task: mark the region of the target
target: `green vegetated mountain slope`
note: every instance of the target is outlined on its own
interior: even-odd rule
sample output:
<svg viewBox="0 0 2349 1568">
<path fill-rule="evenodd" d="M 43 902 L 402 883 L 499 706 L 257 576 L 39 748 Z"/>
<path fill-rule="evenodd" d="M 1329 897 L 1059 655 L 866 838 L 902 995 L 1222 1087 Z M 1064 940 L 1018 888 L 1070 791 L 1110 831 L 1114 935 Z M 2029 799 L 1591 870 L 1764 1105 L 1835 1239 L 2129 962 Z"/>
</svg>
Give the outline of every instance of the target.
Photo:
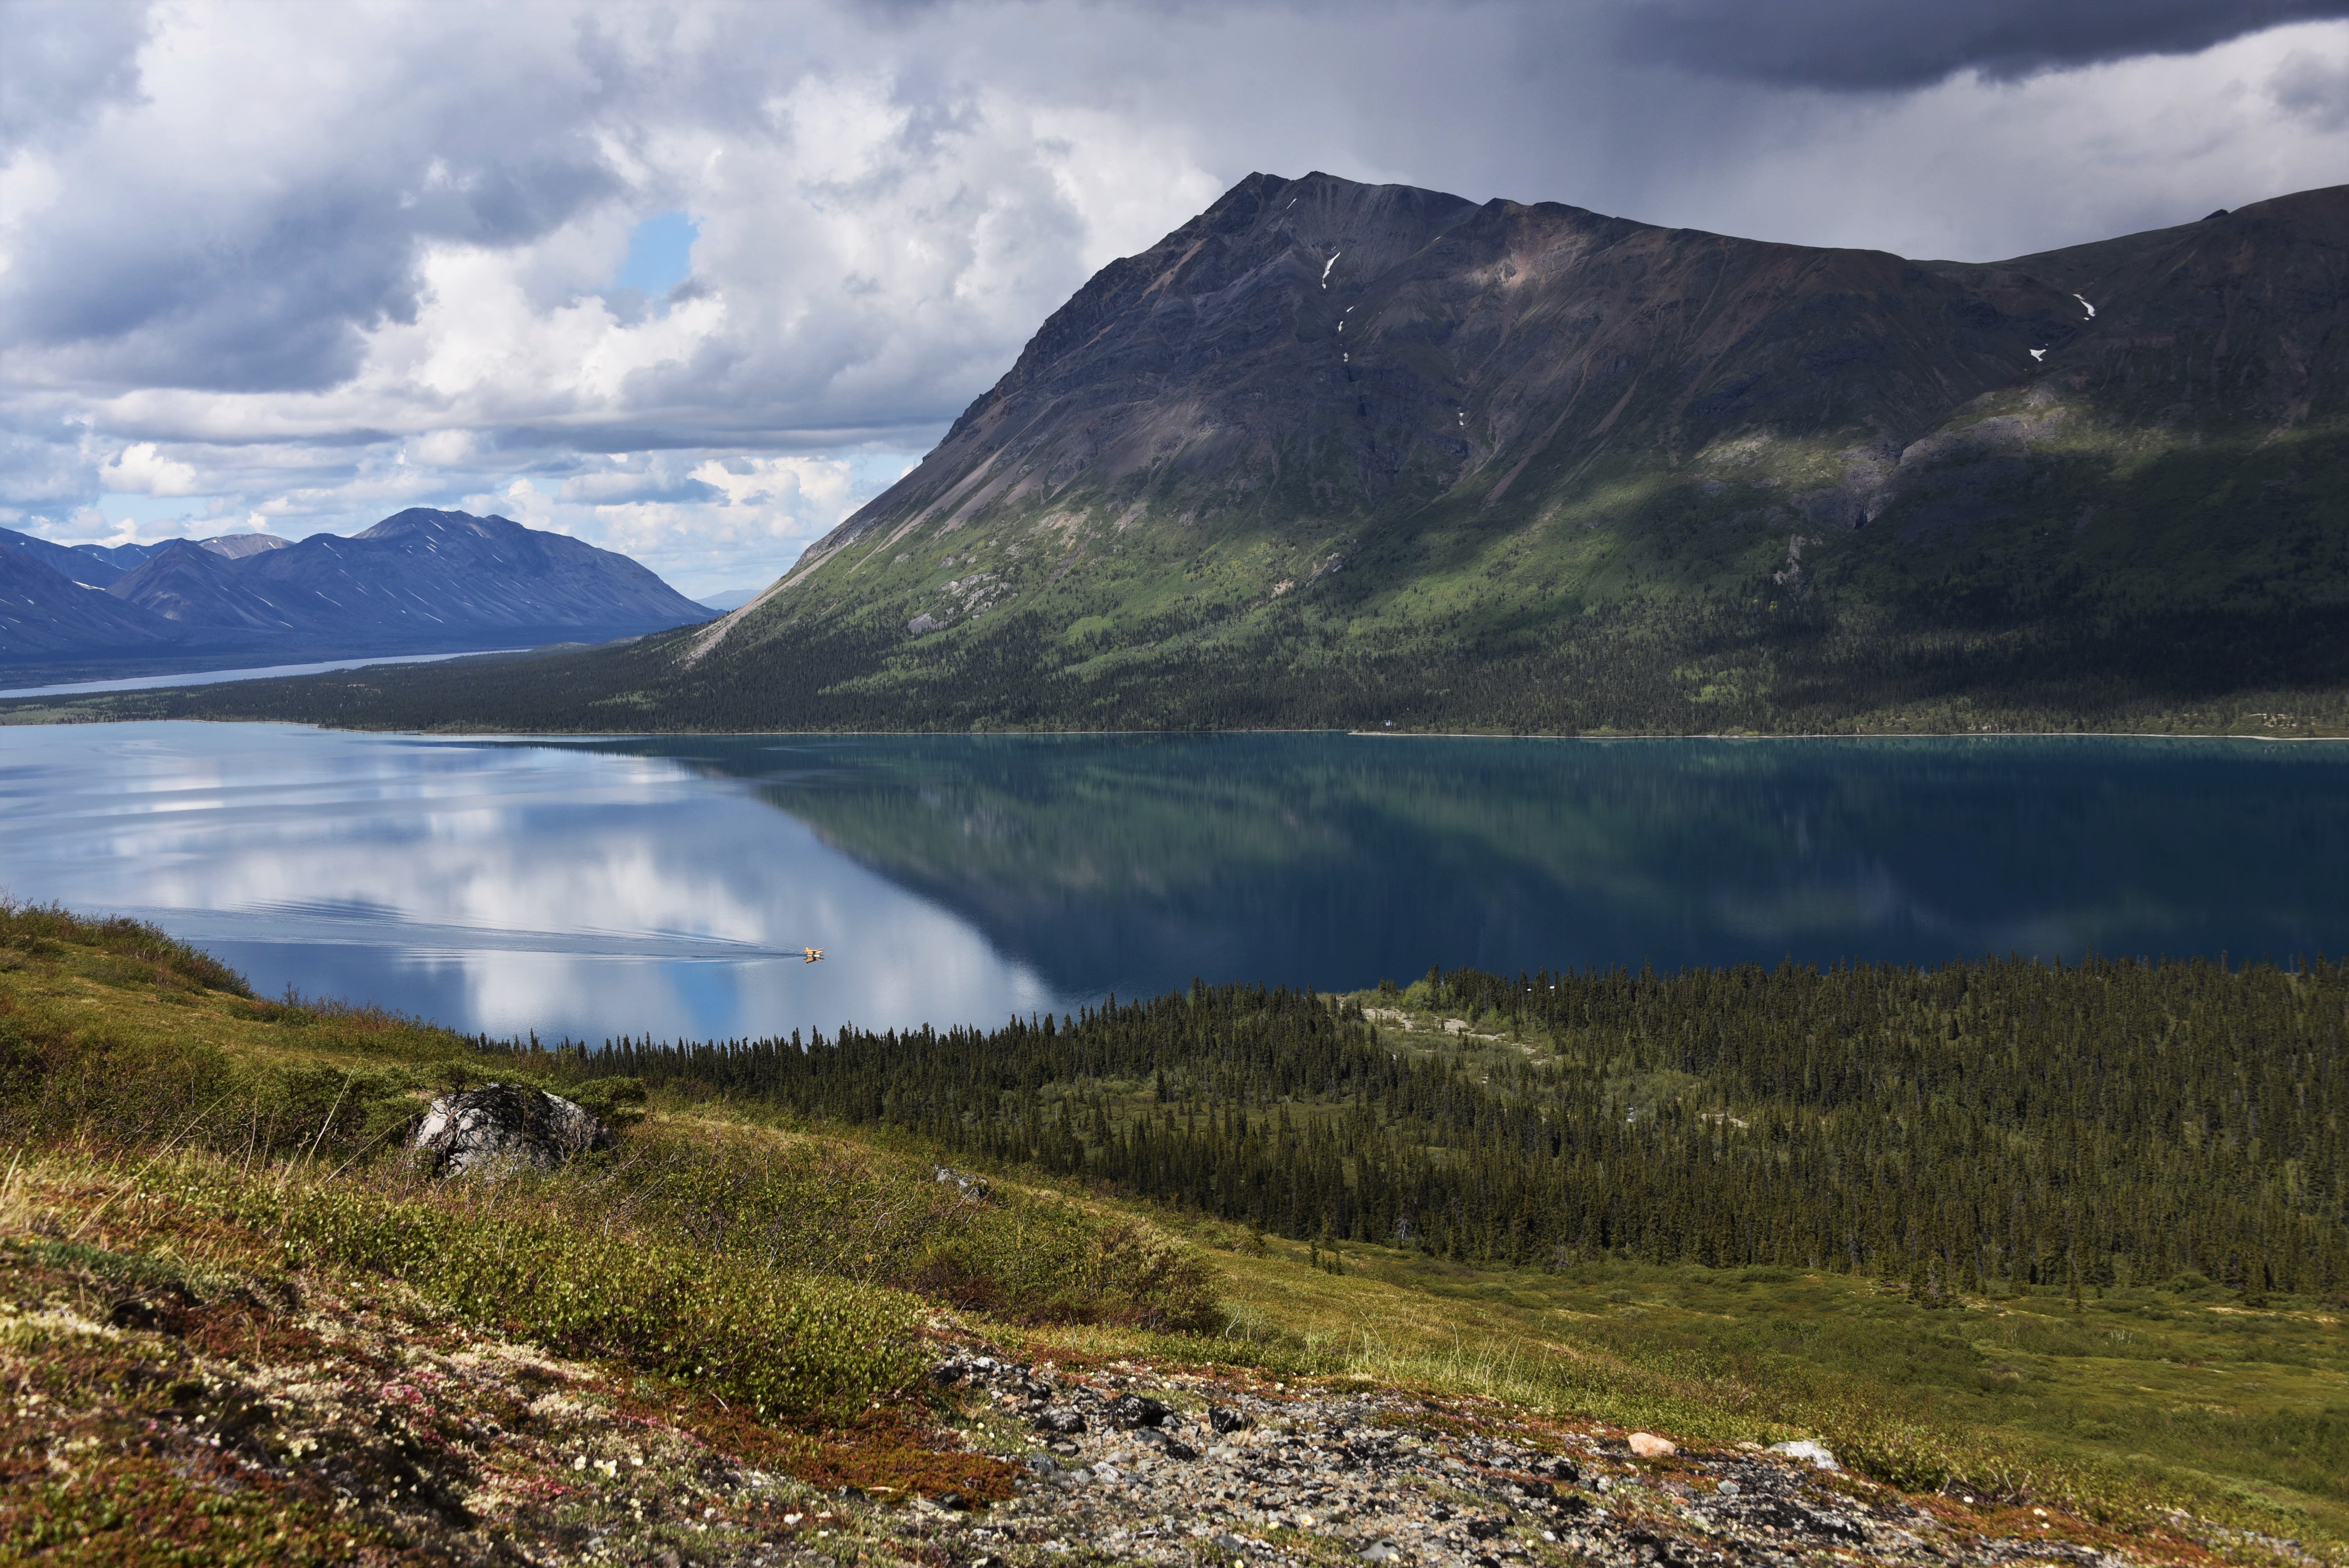
<svg viewBox="0 0 2349 1568">
<path fill-rule="evenodd" d="M 1727 1552 L 1785 1562 L 2258 1563 L 2338 1562 L 2349 1535 L 2343 1057 L 2349 971 L 2185 964 L 1441 975 L 1352 997 L 1225 985 L 988 1028 L 579 1049 L 475 1038 L 360 1006 L 256 997 L 234 972 L 150 927 L 0 902 L 0 1365 L 13 1397 L 0 1418 L 0 1556 L 104 1563 L 614 1561 L 1081 1563 L 1359 1561 L 1391 1533 L 1422 1563 L 1701 1561 Z M 491 1079 L 562 1092 L 610 1120 L 616 1144 L 554 1171 L 439 1176 L 398 1149 L 435 1093 Z M 1131 1392 L 1166 1399 L 1185 1446 L 1147 1451 L 1110 1402 Z M 1798 1481 L 1753 1445 L 1823 1439 L 1853 1472 Z M 1677 1455 L 1627 1446 L 1633 1426 L 1676 1439 Z M 968 1382 L 978 1352 L 1015 1380 Z"/>
<path fill-rule="evenodd" d="M 1682 727 L 1910 703 L 1959 691 L 2014 702 L 2024 675 L 2001 657 L 2026 645 L 2068 660 L 2030 679 L 2113 681 L 2156 697 L 2189 696 L 2175 645 L 2221 624 L 2233 651 L 2202 650 L 2214 687 L 2337 679 L 2317 629 L 2336 627 L 2349 547 L 2340 518 L 2343 288 L 2349 190 L 2310 192 L 2180 228 L 1982 267 L 1666 231 L 1556 205 L 1490 204 L 1319 177 L 1252 178 L 1151 252 L 1108 267 L 1061 311 L 914 474 L 825 539 L 789 579 L 688 653 L 721 668 L 776 662 L 796 645 L 876 624 L 915 645 L 1001 642 L 1117 711 L 1379 722 L 1381 701 L 1409 704 L 1411 721 Z M 878 679 L 920 686 L 931 656 L 904 649 Z M 1177 671 L 1216 676 L 1215 687 L 1162 689 Z M 953 692 L 980 711 L 1020 699 Z M 1629 690 L 1573 691 L 1579 672 Z"/>
<path fill-rule="evenodd" d="M 1108 265 L 1060 310 L 914 472 L 816 544 L 789 576 L 712 627 L 529 665 L 317 684 L 291 699 L 245 694 L 193 700 L 361 722 L 705 728 L 1334 725 L 1562 731 L 2128 727 L 2317 731 L 2349 727 L 2349 391 L 2338 328 L 2349 293 L 2349 186 L 2292 195 L 2178 227 L 1990 264 L 1924 262 L 1660 228 L 1551 203 L 1484 202 L 1319 175 L 1250 177 L 1149 251 Z"/>
</svg>

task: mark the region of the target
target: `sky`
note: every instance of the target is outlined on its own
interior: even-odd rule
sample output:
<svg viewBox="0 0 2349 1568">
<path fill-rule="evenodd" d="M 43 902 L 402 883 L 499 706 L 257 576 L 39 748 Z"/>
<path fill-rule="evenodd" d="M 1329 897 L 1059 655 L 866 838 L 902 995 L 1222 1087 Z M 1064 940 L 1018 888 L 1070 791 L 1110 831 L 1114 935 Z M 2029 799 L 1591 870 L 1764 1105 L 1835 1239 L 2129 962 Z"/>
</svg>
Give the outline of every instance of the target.
<svg viewBox="0 0 2349 1568">
<path fill-rule="evenodd" d="M 910 467 L 1092 271 L 1152 244 L 1252 170 L 1413 183 L 1481 200 L 1556 201 L 1649 222 L 1800 242 L 1982 261 L 2198 219 L 2213 210 L 2349 180 L 2349 0 L 1296 0 L 1292 1 L 913 0 L 688 5 L 356 0 L 342 4 L 0 0 L 0 525 L 67 542 L 357 531 L 409 505 L 494 512 L 631 554 L 690 594 L 759 585 Z"/>
</svg>

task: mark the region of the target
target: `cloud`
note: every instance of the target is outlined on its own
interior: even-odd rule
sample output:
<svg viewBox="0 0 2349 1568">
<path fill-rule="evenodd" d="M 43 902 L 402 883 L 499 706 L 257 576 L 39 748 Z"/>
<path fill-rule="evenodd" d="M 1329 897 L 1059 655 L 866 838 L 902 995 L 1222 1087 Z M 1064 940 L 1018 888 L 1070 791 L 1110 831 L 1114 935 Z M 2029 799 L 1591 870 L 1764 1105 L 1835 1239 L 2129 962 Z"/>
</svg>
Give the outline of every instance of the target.
<svg viewBox="0 0 2349 1568">
<path fill-rule="evenodd" d="M 2039 0 L 1900 6 L 1863 0 L 1375 1 L 1116 5 L 1077 0 L 643 5 L 593 0 L 462 10 L 423 3 L 312 8 L 231 0 L 100 6 L 0 4 L 0 505 L 32 528 L 63 531 L 100 497 L 198 495 L 287 532 L 361 528 L 406 505 L 481 502 L 643 555 L 694 592 L 754 581 L 893 478 L 1010 364 L 1039 324 L 1104 262 L 1148 246 L 1253 169 L 1409 181 L 1482 199 L 1560 200 L 1651 221 L 1787 240 L 1989 258 L 2149 226 L 2334 179 L 2349 152 L 2349 30 L 2313 0 Z"/>
<path fill-rule="evenodd" d="M 2349 126 L 2349 52 L 2312 47 L 2292 50 L 2267 81 L 2270 93 L 2279 107 L 2319 131 L 2336 132 Z"/>
<path fill-rule="evenodd" d="M 27 520 L 27 511 L 59 512 L 92 500 L 98 492 L 97 462 L 80 438 L 76 430 L 11 429 L 0 427 L 0 522 L 14 526 Z"/>
<path fill-rule="evenodd" d="M 164 456 L 154 442 L 138 442 L 125 449 L 99 470 L 100 488 L 109 492 L 144 494 L 161 497 L 189 496 L 201 493 L 202 488 L 196 469 L 192 465 Z"/>
<path fill-rule="evenodd" d="M 7 39 L 7 64 L 0 68 L 0 153 L 67 134 L 107 108 L 135 98 L 138 77 L 135 57 L 149 30 L 148 7 L 129 3 L 92 5 L 82 0 L 0 0 L 0 38 Z"/>
<path fill-rule="evenodd" d="M 1629 56 L 1738 78 L 1839 89 L 1897 89 L 1928 86 L 1966 70 L 1997 80 L 2151 55 L 2191 54 L 2257 31 L 2290 23 L 2349 16 L 2349 0 L 1938 0 L 1929 5 L 1884 4 L 1884 0 L 1785 0 L 1766 5 L 1752 0 L 1640 0 L 1624 14 L 1623 40 Z"/>
</svg>

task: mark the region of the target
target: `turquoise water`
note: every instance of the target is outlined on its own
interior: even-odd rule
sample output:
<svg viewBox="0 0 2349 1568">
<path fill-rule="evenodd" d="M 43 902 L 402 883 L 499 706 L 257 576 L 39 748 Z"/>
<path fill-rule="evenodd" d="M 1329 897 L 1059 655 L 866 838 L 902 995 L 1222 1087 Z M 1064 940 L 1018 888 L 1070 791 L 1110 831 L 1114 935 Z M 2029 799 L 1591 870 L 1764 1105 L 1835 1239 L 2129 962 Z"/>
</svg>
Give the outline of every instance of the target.
<svg viewBox="0 0 2349 1568">
<path fill-rule="evenodd" d="M 2349 947 L 2349 747 L 2095 738 L 1874 741 L 1506 741 L 1298 735 L 1187 738 L 667 738 L 535 742 L 349 735 L 284 727 L 160 724 L 0 729 L 0 887 L 15 897 L 134 913 L 220 952 L 264 988 L 370 999 L 472 1030 L 599 1039 L 621 1033 L 703 1037 L 976 1020 L 1188 985 L 1194 976 L 1350 988 L 1444 967 L 1942 960 L 1987 954 L 2286 956 Z"/>
</svg>

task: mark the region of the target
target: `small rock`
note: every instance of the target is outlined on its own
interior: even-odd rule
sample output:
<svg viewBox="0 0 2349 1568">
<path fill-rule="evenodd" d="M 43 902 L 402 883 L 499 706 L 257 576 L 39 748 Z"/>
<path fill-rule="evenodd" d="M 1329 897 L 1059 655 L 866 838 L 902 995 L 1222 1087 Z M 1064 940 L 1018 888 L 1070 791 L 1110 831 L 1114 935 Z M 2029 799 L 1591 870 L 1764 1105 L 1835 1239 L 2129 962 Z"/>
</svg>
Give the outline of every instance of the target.
<svg viewBox="0 0 2349 1568">
<path fill-rule="evenodd" d="M 1189 1460 L 1198 1458 L 1198 1449 L 1164 1430 L 1144 1429 L 1135 1434 L 1139 1440 L 1175 1460 Z"/>
<path fill-rule="evenodd" d="M 1668 1439 L 1645 1432 L 1635 1432 L 1630 1435 L 1628 1441 L 1631 1453 L 1641 1458 L 1671 1457 L 1678 1452 L 1677 1446 Z"/>
<path fill-rule="evenodd" d="M 1374 1563 L 1388 1563 L 1396 1561 L 1401 1553 L 1396 1542 L 1390 1539 L 1381 1539 L 1362 1549 L 1359 1554 L 1363 1560 Z"/>
<path fill-rule="evenodd" d="M 959 1171 L 944 1165 L 936 1165 L 933 1170 L 936 1182 L 954 1185 L 963 1196 L 974 1202 L 984 1202 L 991 1192 L 991 1187 L 984 1178 L 970 1173 Z"/>
<path fill-rule="evenodd" d="M 1768 1451 L 1806 1461 L 1823 1470 L 1837 1471 L 1842 1468 L 1830 1449 L 1815 1440 L 1806 1439 L 1772 1444 Z"/>
<path fill-rule="evenodd" d="M 1112 1423 L 1120 1429 L 1155 1428 L 1164 1423 L 1170 1413 L 1170 1408 L 1157 1400 L 1127 1392 L 1112 1401 L 1107 1409 Z"/>
<path fill-rule="evenodd" d="M 1243 1551 L 1247 1543 L 1236 1536 L 1226 1532 L 1217 1534 L 1212 1538 L 1211 1543 L 1219 1550 L 1228 1553 L 1237 1553 Z"/>
<path fill-rule="evenodd" d="M 104 1321 L 118 1328 L 144 1330 L 176 1336 L 184 1334 L 197 1303 L 194 1297 L 176 1285 L 168 1285 L 147 1295 L 124 1297 L 112 1303 Z"/>
<path fill-rule="evenodd" d="M 1037 1429 L 1064 1436 L 1072 1436 L 1083 1433 L 1088 1429 L 1086 1418 L 1081 1411 L 1070 1407 L 1047 1408 L 1035 1418 L 1034 1424 Z"/>
<path fill-rule="evenodd" d="M 578 1104 L 542 1090 L 499 1083 L 436 1097 L 408 1144 L 411 1151 L 438 1175 L 529 1169 L 550 1171 L 581 1152 L 611 1146 L 612 1131 Z"/>
<path fill-rule="evenodd" d="M 1723 1480 L 1719 1483 L 1717 1490 L 1720 1494 L 1733 1498 L 1740 1495 L 1742 1489 L 1736 1480 Z"/>
</svg>

